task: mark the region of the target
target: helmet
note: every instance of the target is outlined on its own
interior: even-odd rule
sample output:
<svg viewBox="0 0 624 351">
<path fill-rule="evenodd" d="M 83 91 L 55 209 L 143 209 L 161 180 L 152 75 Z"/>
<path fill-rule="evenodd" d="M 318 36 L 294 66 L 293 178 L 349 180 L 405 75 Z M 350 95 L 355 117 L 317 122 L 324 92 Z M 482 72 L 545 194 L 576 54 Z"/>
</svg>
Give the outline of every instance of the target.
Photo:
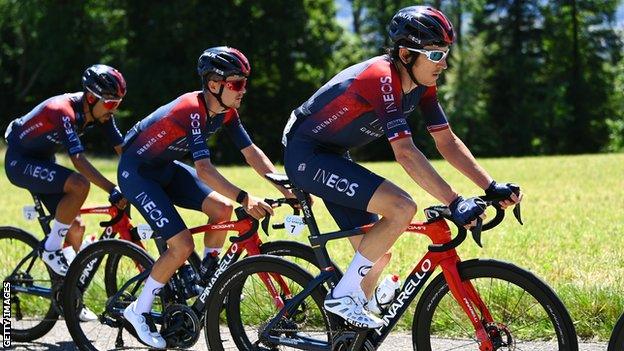
<svg viewBox="0 0 624 351">
<path fill-rule="evenodd" d="M 239 50 L 225 46 L 220 46 L 207 49 L 199 56 L 197 69 L 198 74 L 203 78 L 211 74 L 216 74 L 224 79 L 233 75 L 249 76 L 251 67 L 247 58 Z"/>
<path fill-rule="evenodd" d="M 109 66 L 101 64 L 96 64 L 86 69 L 82 77 L 82 84 L 83 88 L 100 96 L 109 96 L 117 98 L 121 98 L 125 96 L 126 92 L 126 82 L 122 74 L 117 70 Z"/>
<path fill-rule="evenodd" d="M 450 45 L 454 42 L 455 36 L 454 30 L 452 24 L 442 12 L 434 8 L 427 6 L 411 6 L 399 10 L 393 17 L 388 29 L 389 35 L 392 41 L 397 45 L 401 45 L 413 48 L 421 48 L 428 45 L 438 45 L 443 46 Z"/>
</svg>

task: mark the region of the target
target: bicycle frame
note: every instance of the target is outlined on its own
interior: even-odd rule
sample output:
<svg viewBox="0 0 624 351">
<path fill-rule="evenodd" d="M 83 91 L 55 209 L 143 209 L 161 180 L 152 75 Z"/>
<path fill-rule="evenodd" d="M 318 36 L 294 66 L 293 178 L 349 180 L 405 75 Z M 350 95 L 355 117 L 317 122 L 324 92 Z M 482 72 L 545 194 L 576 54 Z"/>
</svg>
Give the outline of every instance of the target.
<svg viewBox="0 0 624 351">
<path fill-rule="evenodd" d="M 492 344 L 487 335 L 483 323 L 493 322 L 492 316 L 470 281 L 462 282 L 456 265 L 461 261 L 455 248 L 440 252 L 428 251 L 411 272 L 405 281 L 400 291 L 392 303 L 380 318 L 385 325 L 372 331 L 363 331 L 377 349 L 385 339 L 423 287 L 437 267 L 441 267 L 445 279 L 454 298 L 460 305 L 473 325 L 476 337 L 481 344 L 481 349 L 492 349 Z M 315 288 L 328 281 L 333 287 L 338 281 L 333 268 L 329 263 L 329 256 L 326 249 L 326 245 L 328 241 L 364 234 L 369 231 L 373 224 L 350 230 L 333 232 L 321 235 L 314 219 L 306 194 L 297 189 L 293 189 L 300 203 L 311 234 L 309 239 L 323 270 L 302 291 L 291 299 L 286 304 L 268 324 L 262 333 L 261 338 L 269 342 L 282 345 L 295 345 L 299 348 L 304 345 L 307 350 L 331 350 L 331 342 L 325 343 L 312 339 L 301 337 L 297 340 L 270 335 L 269 331 L 287 314 L 292 313 Z M 446 221 L 442 218 L 437 218 L 426 222 L 418 222 L 410 224 L 405 231 L 426 235 L 435 244 L 443 245 L 451 241 L 451 231 Z M 476 310 L 480 312 L 484 321 L 480 320 Z"/>
</svg>

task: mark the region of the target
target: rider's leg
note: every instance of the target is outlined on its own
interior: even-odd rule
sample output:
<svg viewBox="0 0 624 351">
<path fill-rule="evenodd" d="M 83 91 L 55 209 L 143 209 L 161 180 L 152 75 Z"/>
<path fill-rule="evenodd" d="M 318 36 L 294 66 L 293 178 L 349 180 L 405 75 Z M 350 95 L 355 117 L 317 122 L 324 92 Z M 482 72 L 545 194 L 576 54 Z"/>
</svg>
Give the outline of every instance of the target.
<svg viewBox="0 0 624 351">
<path fill-rule="evenodd" d="M 377 189 L 370 200 L 367 208 L 367 212 L 377 213 L 383 216 L 364 236 L 359 245 L 354 259 L 348 268 L 343 277 L 334 289 L 334 296 L 340 296 L 361 287 L 362 279 L 374 263 L 386 253 L 411 221 L 416 211 L 416 205 L 409 195 L 391 182 L 385 180 Z"/>
<path fill-rule="evenodd" d="M 78 215 L 74 220 L 69 227 L 65 241 L 65 245 L 71 245 L 75 252 L 78 252 L 80 249 L 86 228 L 82 222 L 81 218 Z"/>
<path fill-rule="evenodd" d="M 45 251 L 55 251 L 61 249 L 62 244 L 72 222 L 79 213 L 80 208 L 84 204 L 90 188 L 90 183 L 86 177 L 78 173 L 72 173 L 65 182 L 63 189 L 64 195 L 59 202 L 56 209 L 54 222 L 52 222 L 51 231 L 45 243 Z"/>
<path fill-rule="evenodd" d="M 139 314 L 150 312 L 153 301 L 160 288 L 162 288 L 180 266 L 182 266 L 194 250 L 194 243 L 190 231 L 186 229 L 167 240 L 168 248 L 159 258 L 154 264 L 146 285 L 137 300 L 137 304 L 133 311 Z"/>
<path fill-rule="evenodd" d="M 232 213 L 233 211 L 233 206 L 227 198 L 213 190 L 205 199 L 202 204 L 202 211 L 208 215 L 209 219 L 208 223 L 217 223 L 231 220 Z M 213 231 L 204 233 L 204 253 L 203 258 L 215 251 L 219 253 L 224 243 L 228 231 Z"/>
<path fill-rule="evenodd" d="M 388 251 L 380 257 L 373 265 L 366 276 L 362 279 L 361 286 L 368 300 L 370 300 L 380 277 L 390 260 L 392 255 L 390 251 Z M 350 243 L 356 252 L 364 236 L 355 236 L 353 237 L 349 237 Z"/>
</svg>

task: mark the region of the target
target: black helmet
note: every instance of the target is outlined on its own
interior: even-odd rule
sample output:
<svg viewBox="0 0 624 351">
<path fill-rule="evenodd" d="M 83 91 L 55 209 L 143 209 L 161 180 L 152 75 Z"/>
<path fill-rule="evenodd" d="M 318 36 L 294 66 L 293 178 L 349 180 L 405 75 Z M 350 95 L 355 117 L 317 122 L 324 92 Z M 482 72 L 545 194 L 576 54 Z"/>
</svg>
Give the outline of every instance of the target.
<svg viewBox="0 0 624 351">
<path fill-rule="evenodd" d="M 412 48 L 421 48 L 428 45 L 436 45 L 443 46 L 450 45 L 454 42 L 455 36 L 453 26 L 446 16 L 440 11 L 434 8 L 427 6 L 411 6 L 399 10 L 393 17 L 390 23 L 388 30 L 390 38 L 396 45 L 400 45 Z"/>
<path fill-rule="evenodd" d="M 125 96 L 126 92 L 126 82 L 122 74 L 117 70 L 109 66 L 101 64 L 96 64 L 86 69 L 82 77 L 82 82 L 83 88 L 101 97 L 103 96 L 121 98 Z"/>
<path fill-rule="evenodd" d="M 250 73 L 250 65 L 248 59 L 239 50 L 225 46 L 220 46 L 207 49 L 199 56 L 197 70 L 203 81 L 208 75 L 216 75 L 223 79 L 233 75 L 239 75 L 248 77 Z"/>
</svg>

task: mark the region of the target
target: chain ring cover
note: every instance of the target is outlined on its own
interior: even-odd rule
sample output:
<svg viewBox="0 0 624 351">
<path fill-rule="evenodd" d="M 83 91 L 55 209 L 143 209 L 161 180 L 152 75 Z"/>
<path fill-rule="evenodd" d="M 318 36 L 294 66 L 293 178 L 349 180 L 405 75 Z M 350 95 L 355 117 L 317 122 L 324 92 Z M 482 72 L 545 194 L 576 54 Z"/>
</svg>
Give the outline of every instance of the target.
<svg viewBox="0 0 624 351">
<path fill-rule="evenodd" d="M 185 348 L 189 348 L 196 344 L 199 338 L 201 329 L 201 323 L 195 312 L 189 306 L 178 304 L 170 304 L 165 310 L 162 317 L 163 319 L 163 323 L 161 331 L 161 335 L 165 338 L 168 347 Z"/>
</svg>

